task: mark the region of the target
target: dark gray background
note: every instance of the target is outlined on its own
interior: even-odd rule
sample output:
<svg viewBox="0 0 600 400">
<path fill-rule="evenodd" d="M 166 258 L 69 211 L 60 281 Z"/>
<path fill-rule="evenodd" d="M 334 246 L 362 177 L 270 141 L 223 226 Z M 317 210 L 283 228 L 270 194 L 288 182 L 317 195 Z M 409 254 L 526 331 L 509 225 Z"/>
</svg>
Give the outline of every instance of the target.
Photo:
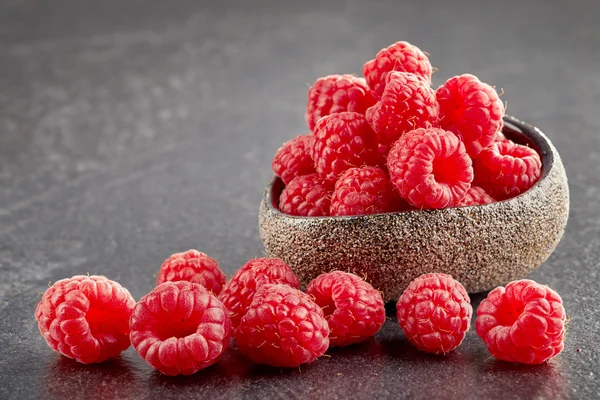
<svg viewBox="0 0 600 400">
<path fill-rule="evenodd" d="M 444 398 L 592 398 L 600 396 L 599 308 L 600 180 L 600 34 L 598 1 L 447 1 L 395 2 L 117 1 L 52 1 L 12 0 L 0 5 L 0 340 L 0 398 L 136 398 L 184 396 L 188 398 L 428 398 L 432 396 Z M 317 77 L 332 73 L 360 73 L 362 64 L 382 48 L 397 40 L 409 40 L 428 52 L 439 71 L 433 78 L 436 86 L 452 75 L 469 72 L 504 90 L 509 113 L 541 127 L 553 141 L 562 156 L 571 182 L 571 212 L 566 234 L 552 257 L 530 277 L 555 288 L 563 297 L 570 320 L 564 353 L 548 364 L 534 367 L 510 365 L 490 358 L 482 341 L 472 331 L 458 350 L 445 357 L 428 356 L 409 346 L 393 318 L 373 340 L 361 345 L 329 351 L 330 356 L 300 370 L 283 371 L 253 365 L 231 350 L 218 365 L 188 378 L 166 378 L 152 371 L 130 347 L 118 360 L 86 367 L 51 352 L 39 334 L 33 315 L 38 296 L 50 282 L 79 273 L 103 274 L 127 286 L 137 299 L 152 289 L 159 264 L 173 252 L 195 247 L 215 257 L 228 275 L 262 251 L 257 228 L 257 210 L 263 188 L 270 176 L 270 158 L 283 141 L 307 131 L 303 118 L 306 90 Z"/>
</svg>

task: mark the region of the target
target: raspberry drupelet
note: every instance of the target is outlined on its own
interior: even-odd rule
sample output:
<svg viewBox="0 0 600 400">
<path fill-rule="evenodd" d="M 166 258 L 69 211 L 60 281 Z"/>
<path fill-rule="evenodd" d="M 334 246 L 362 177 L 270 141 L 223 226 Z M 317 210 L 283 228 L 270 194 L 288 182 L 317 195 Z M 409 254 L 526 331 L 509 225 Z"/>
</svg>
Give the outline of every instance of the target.
<svg viewBox="0 0 600 400">
<path fill-rule="evenodd" d="M 493 197 L 498 200 L 504 200 L 519 195 L 533 186 L 540 179 L 542 165 L 540 157 L 536 151 L 526 146 L 520 145 L 508 140 L 494 142 L 491 146 L 482 151 L 475 160 L 475 176 L 474 183 L 480 186 Z"/>
<path fill-rule="evenodd" d="M 306 291 L 323 310 L 330 329 L 329 337 L 331 346 L 345 346 L 361 342 L 376 334 L 381 328 L 385 321 L 385 308 L 381 293 L 355 274 L 337 271 L 320 275 L 310 282 Z"/>
<path fill-rule="evenodd" d="M 171 255 L 162 265 L 157 277 L 157 286 L 168 281 L 186 281 L 194 283 L 198 283 L 214 294 L 218 295 L 226 281 L 226 277 L 219 267 L 217 261 L 202 252 L 192 249 L 188 251 Z"/>
<path fill-rule="evenodd" d="M 413 74 L 394 72 L 387 77 L 391 79 L 383 92 L 380 101 L 366 111 L 366 119 L 376 133 L 380 153 L 386 155 L 393 143 L 406 132 L 419 128 L 428 128 L 436 125 L 438 120 L 439 108 L 434 91 L 424 81 Z"/>
<path fill-rule="evenodd" d="M 424 208 L 438 209 L 456 205 L 464 198 L 473 180 L 473 172 L 471 159 L 466 153 L 463 143 L 451 132 L 437 128 L 421 129 L 405 133 L 394 145 L 388 156 L 388 168 L 391 180 L 398 190 L 400 196 L 410 204 L 418 208 Z"/>
<path fill-rule="evenodd" d="M 363 73 L 369 86 L 374 94 L 375 98 L 380 98 L 385 88 L 387 75 L 393 71 L 405 72 L 417 75 L 421 77 L 427 82 L 431 82 L 431 78 L 433 70 L 430 62 L 426 54 L 417 47 L 405 41 L 399 41 L 379 51 L 375 58 L 364 64 Z"/>
<path fill-rule="evenodd" d="M 279 367 L 296 367 L 303 364 L 312 362 L 325 353 L 329 346 L 329 328 L 321 307 L 314 303 L 308 295 L 290 286 L 278 284 L 268 284 L 262 286 L 257 292 L 247 312 L 242 319 L 235 336 L 239 350 L 253 361 L 259 363 Z"/>
<path fill-rule="evenodd" d="M 276 153 L 272 163 L 272 168 L 275 174 L 281 178 L 286 185 L 293 179 L 298 176 L 308 175 L 316 172 L 311 155 L 314 140 L 314 136 L 310 135 L 300 135 L 284 144 Z"/>
<path fill-rule="evenodd" d="M 322 117 L 332 114 L 348 111 L 364 114 L 367 109 L 375 103 L 365 79 L 357 77 L 353 75 L 343 74 L 345 75 L 330 75 L 318 79 L 308 91 L 308 99 L 305 116 L 309 128 L 313 131 L 318 120 Z"/>
<path fill-rule="evenodd" d="M 127 290 L 118 283 L 103 276 L 86 276 L 78 275 L 71 278 L 59 280 L 46 291 L 36 308 L 35 314 L 39 329 L 49 347 L 65 356 L 86 364 L 102 362 L 110 358 L 116 357 L 130 345 L 129 334 L 129 319 L 136 302 Z"/>
<path fill-rule="evenodd" d="M 320 177 L 317 173 L 309 175 L 301 176 L 295 178 L 285 187 L 280 196 L 279 203 L 279 209 L 286 214 L 300 216 L 325 216 L 329 215 L 333 187 L 333 183 Z"/>
<path fill-rule="evenodd" d="M 499 287 L 491 291 L 486 298 L 482 301 L 477 310 L 476 331 L 486 344 L 491 354 L 497 359 L 528 364 L 540 364 L 560 353 L 563 349 L 565 336 L 565 322 L 566 316 L 561 297 L 553 290 L 547 286 L 539 284 L 531 280 L 519 280 L 511 282 L 505 287 Z"/>
<path fill-rule="evenodd" d="M 130 320 L 131 342 L 138 354 L 151 366 L 167 376 L 190 375 L 217 362 L 230 345 L 231 323 L 226 309 L 216 297 L 199 284 L 182 281 L 163 283 L 141 299 L 136 305 Z"/>
<path fill-rule="evenodd" d="M 496 201 L 480 187 L 476 186 L 471 186 L 462 200 L 457 203 L 457 206 L 470 206 L 490 204 Z"/>
<path fill-rule="evenodd" d="M 463 286 L 449 275 L 438 273 L 432 273 L 423 275 L 412 281 L 397 302 L 397 315 L 399 323 L 409 341 L 415 345 L 418 349 L 429 353 L 444 354 L 453 350 L 460 345 L 470 327 L 470 320 L 472 313 L 472 308 L 469 297 Z"/>
<path fill-rule="evenodd" d="M 477 77 L 469 74 L 452 77 L 443 85 L 437 89 L 436 95 L 440 111 L 440 117 L 439 126 L 456 134 L 464 143 L 468 154 L 472 157 L 476 156 L 484 149 L 495 141 L 497 133 L 502 129 L 505 107 L 495 89 L 489 85 L 480 81 Z"/>
<path fill-rule="evenodd" d="M 265 284 L 284 284 L 297 289 L 301 286 L 299 280 L 286 263 L 279 259 L 275 258 L 256 258 L 249 261 L 240 268 L 225 285 L 219 296 L 219 298 L 229 311 L 230 318 L 234 329 L 238 327 L 240 321 L 245 314 L 253 299 L 255 294 L 260 287 Z"/>
</svg>

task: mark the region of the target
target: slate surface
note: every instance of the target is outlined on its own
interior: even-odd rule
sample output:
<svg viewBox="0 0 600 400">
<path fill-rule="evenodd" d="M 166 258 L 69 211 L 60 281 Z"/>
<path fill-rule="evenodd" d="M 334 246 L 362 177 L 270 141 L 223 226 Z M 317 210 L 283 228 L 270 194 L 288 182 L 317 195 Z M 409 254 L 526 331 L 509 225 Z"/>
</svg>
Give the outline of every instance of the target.
<svg viewBox="0 0 600 400">
<path fill-rule="evenodd" d="M 272 2 L 55 1 L 5 0 L 0 7 L 0 307 L 0 398 L 238 398 L 597 398 L 600 394 L 599 308 L 600 180 L 600 27 L 596 19 L 600 12 L 598 1 L 562 1 Z M 572 208 L 567 233 L 552 257 L 530 277 L 553 287 L 563 296 L 570 321 L 565 350 L 555 361 L 539 367 L 521 367 L 494 361 L 474 332 L 469 335 L 459 350 L 445 357 L 426 356 L 407 344 L 393 317 L 372 342 L 328 353 L 332 356 L 300 370 L 284 371 L 251 365 L 233 350 L 216 366 L 186 379 L 165 378 L 154 372 L 129 348 L 120 359 L 96 366 L 83 366 L 50 351 L 39 334 L 32 314 L 39 295 L 49 282 L 78 273 L 99 273 L 123 283 L 138 299 L 152 288 L 157 267 L 170 253 L 196 247 L 216 257 L 228 274 L 262 251 L 257 228 L 257 209 L 263 188 L 270 176 L 270 157 L 282 142 L 306 131 L 302 113 L 308 84 L 321 75 L 341 72 L 360 73 L 363 62 L 395 40 L 408 40 L 427 50 L 439 71 L 433 79 L 436 86 L 454 74 L 470 72 L 504 90 L 509 112 L 544 129 L 560 151 L 570 179 Z"/>
</svg>

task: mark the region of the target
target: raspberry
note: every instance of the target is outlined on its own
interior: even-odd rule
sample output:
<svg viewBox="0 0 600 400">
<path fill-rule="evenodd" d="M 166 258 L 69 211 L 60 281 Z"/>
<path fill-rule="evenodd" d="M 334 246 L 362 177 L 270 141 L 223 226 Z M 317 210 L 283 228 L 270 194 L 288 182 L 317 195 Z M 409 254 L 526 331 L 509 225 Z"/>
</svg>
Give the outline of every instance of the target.
<svg viewBox="0 0 600 400">
<path fill-rule="evenodd" d="M 375 134 L 363 115 L 353 112 L 344 112 L 327 116 L 320 119 L 315 128 L 315 141 L 312 153 L 317 172 L 325 179 L 334 181 L 346 170 L 353 167 L 359 167 L 365 165 L 374 165 L 383 164 L 383 160 L 378 154 Z"/>
<path fill-rule="evenodd" d="M 458 204 L 465 196 L 473 179 L 473 172 L 471 159 L 466 153 L 463 143 L 451 132 L 436 128 L 426 129 L 422 128 L 405 133 L 394 145 L 388 156 L 388 168 L 392 182 L 397 188 L 401 197 L 414 206 L 420 208 L 443 208 Z"/>
<path fill-rule="evenodd" d="M 39 329 L 50 348 L 63 355 L 85 364 L 101 362 L 118 355 L 129 347 L 129 320 L 135 301 L 127 290 L 118 283 L 103 276 L 86 276 L 78 275 L 71 278 L 59 280 L 46 291 L 36 308 L 35 314 Z"/>
<path fill-rule="evenodd" d="M 529 147 L 517 144 L 508 140 L 495 142 L 480 153 L 475 160 L 475 183 L 483 188 L 493 197 L 499 200 L 504 200 L 519 195 L 533 186 L 541 176 L 541 161 L 537 152 Z"/>
<path fill-rule="evenodd" d="M 377 167 L 367 167 L 347 169 L 339 178 L 336 183 L 331 202 L 330 214 L 336 216 L 369 214 L 390 212 L 400 209 L 400 200 L 398 196 L 384 171 Z"/>
<path fill-rule="evenodd" d="M 307 294 L 286 285 L 276 284 L 268 284 L 262 286 L 257 292 L 251 305 L 246 314 L 242 319 L 235 336 L 238 347 L 241 352 L 257 363 L 280 367 L 295 367 L 305 363 L 310 363 L 325 353 L 329 345 L 329 328 L 321 308 L 311 300 Z"/>
<path fill-rule="evenodd" d="M 192 249 L 182 253 L 176 253 L 170 256 L 162 265 L 158 274 L 157 281 L 157 286 L 168 281 L 186 281 L 199 284 L 216 295 L 218 295 L 226 281 L 226 277 L 219 267 L 218 262 L 206 254 Z"/>
<path fill-rule="evenodd" d="M 330 329 L 329 337 L 331 346 L 344 346 L 364 341 L 378 332 L 385 322 L 385 308 L 381 293 L 359 277 L 353 274 L 339 271 L 336 271 L 320 275 L 308 284 L 306 291 L 323 310 Z"/>
<path fill-rule="evenodd" d="M 282 192 L 280 196 L 279 205 L 279 209 L 286 214 L 301 216 L 328 216 L 333 187 L 332 183 L 321 178 L 316 174 L 311 175 L 299 176 L 292 180 Z"/>
<path fill-rule="evenodd" d="M 471 186 L 462 200 L 458 202 L 457 206 L 471 206 L 489 204 L 496 201 L 480 187 L 476 186 Z"/>
<path fill-rule="evenodd" d="M 419 349 L 428 353 L 443 354 L 450 352 L 460 345 L 470 327 L 470 320 L 472 313 L 472 308 L 469 297 L 463 286 L 449 275 L 438 273 L 423 274 L 411 282 L 400 298 L 397 303 L 397 317 L 400 325 L 409 341 Z"/>
<path fill-rule="evenodd" d="M 367 109 L 375 103 L 375 99 L 372 96 L 364 78 L 360 78 L 352 75 L 331 75 L 319 78 L 309 90 L 308 95 L 308 100 L 305 117 L 309 127 L 313 132 L 317 122 L 321 117 L 336 113 L 348 111 L 364 114 Z"/>
<path fill-rule="evenodd" d="M 383 92 L 381 100 L 367 111 L 366 118 L 374 130 L 380 147 L 379 151 L 385 155 L 393 143 L 404 133 L 419 128 L 430 127 L 437 123 L 439 111 L 438 104 L 434 92 L 427 83 L 412 74 L 396 72 L 390 75 L 392 79 Z"/>
<path fill-rule="evenodd" d="M 482 301 L 477 310 L 476 329 L 478 335 L 483 339 L 492 355 L 498 359 L 508 361 L 529 364 L 539 364 L 557 355 L 563 350 L 565 335 L 565 311 L 563 307 L 561 297 L 554 291 L 545 285 L 541 285 L 531 280 L 519 280 L 511 282 L 506 287 L 499 287 L 491 291 L 486 298 Z"/>
<path fill-rule="evenodd" d="M 453 132 L 463 141 L 469 155 L 474 157 L 495 140 L 497 132 L 503 127 L 504 106 L 494 88 L 482 82 L 475 76 L 468 74 L 452 77 L 437 90 L 436 94 L 440 109 L 440 127 Z"/>
<path fill-rule="evenodd" d="M 375 59 L 368 61 L 363 68 L 363 73 L 369 86 L 374 94 L 375 98 L 380 98 L 384 90 L 387 74 L 393 71 L 405 72 L 421 76 L 425 81 L 430 82 L 432 74 L 432 67 L 427 56 L 417 47 L 407 42 L 401 41 L 393 44 L 388 47 L 383 49 L 376 55 Z"/>
<path fill-rule="evenodd" d="M 272 168 L 275 174 L 281 178 L 286 185 L 295 177 L 312 174 L 316 172 L 311 155 L 314 140 L 314 136 L 310 135 L 301 135 L 285 143 L 276 153 L 272 163 Z"/>
<path fill-rule="evenodd" d="M 288 285 L 294 288 L 299 288 L 300 284 L 297 277 L 288 266 L 282 260 L 275 258 L 258 258 L 250 260 L 238 270 L 224 287 L 219 297 L 229 312 L 233 328 L 236 329 L 251 303 L 256 292 L 262 285 L 271 283 Z"/>
<path fill-rule="evenodd" d="M 138 354 L 150 365 L 164 374 L 172 376 L 192 374 L 217 362 L 229 346 L 231 331 L 231 324 L 225 308 L 221 302 L 201 285 L 184 281 L 168 282 L 159 285 L 136 304 L 130 319 L 131 342 Z"/>
</svg>

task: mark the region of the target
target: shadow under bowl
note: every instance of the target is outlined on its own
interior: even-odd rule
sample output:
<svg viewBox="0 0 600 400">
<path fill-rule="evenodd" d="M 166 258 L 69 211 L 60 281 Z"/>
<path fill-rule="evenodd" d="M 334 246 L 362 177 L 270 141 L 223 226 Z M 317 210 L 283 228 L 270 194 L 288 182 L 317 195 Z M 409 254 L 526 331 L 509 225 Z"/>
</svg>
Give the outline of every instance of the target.
<svg viewBox="0 0 600 400">
<path fill-rule="evenodd" d="M 451 208 L 436 210 L 415 210 L 393 213 L 340 217 L 301 217 L 284 214 L 278 210 L 277 203 L 284 184 L 276 177 L 267 187 L 260 206 L 259 221 L 260 235 L 268 256 L 280 258 L 289 264 L 304 285 L 322 273 L 338 270 L 353 272 L 366 278 L 375 287 L 383 292 L 385 301 L 396 300 L 413 279 L 424 273 L 439 272 L 450 274 L 465 286 L 469 293 L 487 291 L 523 276 L 541 265 L 550 255 L 562 237 L 567 222 L 569 209 L 569 192 L 565 170 L 558 153 L 548 138 L 538 129 L 512 117 L 506 116 L 503 131 L 507 138 L 535 149 L 542 157 L 542 173 L 540 179 L 531 189 L 514 198 L 486 205 Z"/>
</svg>

